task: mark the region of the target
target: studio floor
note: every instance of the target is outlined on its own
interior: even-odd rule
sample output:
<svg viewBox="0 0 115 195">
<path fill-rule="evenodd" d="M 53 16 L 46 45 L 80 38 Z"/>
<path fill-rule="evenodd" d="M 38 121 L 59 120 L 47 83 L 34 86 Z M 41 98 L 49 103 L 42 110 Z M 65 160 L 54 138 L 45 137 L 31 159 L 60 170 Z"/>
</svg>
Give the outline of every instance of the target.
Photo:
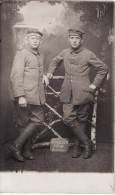
<svg viewBox="0 0 115 195">
<path fill-rule="evenodd" d="M 78 158 L 73 158 L 71 157 L 72 153 L 72 147 L 70 147 L 68 152 L 64 153 L 55 152 L 51 152 L 47 146 L 47 148 L 43 148 L 35 149 L 33 151 L 34 156 L 34 160 L 28 160 L 24 163 L 18 162 L 11 158 L 6 160 L 5 158 L 4 160 L 4 148 L 2 149 L 1 154 L 0 171 L 15 172 L 22 171 L 20 172 L 29 171 L 48 172 L 94 172 L 109 173 L 113 172 L 113 165 L 114 155 L 113 148 L 113 144 L 109 143 L 97 143 L 97 149 L 94 153 L 92 157 L 88 159 L 87 160 L 82 158 L 82 155 Z"/>
</svg>

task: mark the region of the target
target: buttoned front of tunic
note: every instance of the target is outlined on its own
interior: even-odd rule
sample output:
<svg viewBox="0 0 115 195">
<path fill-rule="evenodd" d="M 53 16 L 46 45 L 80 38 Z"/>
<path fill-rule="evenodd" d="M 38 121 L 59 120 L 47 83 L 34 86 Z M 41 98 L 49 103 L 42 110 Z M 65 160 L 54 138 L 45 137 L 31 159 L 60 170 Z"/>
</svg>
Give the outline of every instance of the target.
<svg viewBox="0 0 115 195">
<path fill-rule="evenodd" d="M 17 52 L 16 56 L 15 57 L 12 69 L 10 79 L 11 81 L 11 85 L 12 93 L 15 100 L 18 97 L 23 96 L 27 99 L 27 103 L 29 104 L 38 105 L 43 104 L 45 103 L 45 99 L 44 88 L 42 81 L 43 75 L 43 56 L 36 51 L 32 50 L 28 49 L 30 48 L 25 48 L 24 50 Z"/>
<path fill-rule="evenodd" d="M 60 97 L 61 102 L 65 103 L 69 103 L 71 98 L 71 92 L 73 98 L 72 103 L 75 105 L 85 104 L 93 100 L 94 96 L 89 92 L 89 86 L 91 83 L 89 77 L 90 67 L 92 66 L 96 69 L 97 73 L 94 79 L 92 84 L 93 84 L 97 87 L 99 87 L 106 75 L 108 71 L 106 64 L 105 64 L 92 52 L 85 48 L 84 49 L 81 45 L 80 49 L 74 50 L 72 48 L 64 49 L 59 55 L 55 57 L 49 67 L 48 72 L 53 74 L 60 64 L 60 62 L 64 62 L 65 74 L 64 82 L 63 83 L 61 88 Z"/>
</svg>

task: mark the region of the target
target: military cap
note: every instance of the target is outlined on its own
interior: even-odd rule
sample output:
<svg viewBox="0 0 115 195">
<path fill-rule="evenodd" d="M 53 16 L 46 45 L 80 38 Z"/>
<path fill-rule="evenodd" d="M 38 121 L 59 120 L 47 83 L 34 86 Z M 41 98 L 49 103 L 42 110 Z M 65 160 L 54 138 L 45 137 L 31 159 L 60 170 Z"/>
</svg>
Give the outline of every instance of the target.
<svg viewBox="0 0 115 195">
<path fill-rule="evenodd" d="M 26 35 L 28 36 L 26 37 L 34 35 L 38 35 L 38 36 L 42 37 L 43 35 L 39 30 L 34 28 L 29 28 L 31 29 L 27 29 Z"/>
<path fill-rule="evenodd" d="M 82 36 L 84 33 L 85 35 L 85 32 L 79 29 L 72 28 L 68 30 L 68 32 L 69 36 L 73 36 L 77 35 Z"/>
<path fill-rule="evenodd" d="M 17 24 L 13 26 L 13 30 L 14 29 L 18 31 L 21 31 L 26 35 L 33 33 L 40 35 L 38 36 L 43 36 L 43 35 L 38 29 L 38 28 L 32 26 L 22 23 L 17 23 Z"/>
</svg>

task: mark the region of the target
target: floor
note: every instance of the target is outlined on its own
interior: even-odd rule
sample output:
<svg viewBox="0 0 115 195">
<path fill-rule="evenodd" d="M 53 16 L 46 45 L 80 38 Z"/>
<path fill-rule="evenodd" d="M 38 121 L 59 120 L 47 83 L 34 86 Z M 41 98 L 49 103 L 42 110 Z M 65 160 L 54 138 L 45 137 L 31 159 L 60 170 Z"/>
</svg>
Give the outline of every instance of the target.
<svg viewBox="0 0 115 195">
<path fill-rule="evenodd" d="M 69 151 L 64 153 L 60 152 L 51 152 L 48 147 L 44 148 L 34 149 L 33 152 L 35 160 L 28 160 L 24 163 L 18 162 L 13 159 L 4 159 L 5 146 L 2 150 L 1 154 L 0 171 L 16 172 L 21 171 L 29 171 L 48 172 L 105 172 L 103 173 L 113 172 L 113 160 L 114 156 L 113 151 L 113 144 L 109 143 L 98 143 L 97 145 L 97 149 L 94 153 L 92 157 L 86 160 L 82 158 L 82 156 L 76 159 L 71 158 L 72 152 L 72 147 L 69 148 Z"/>
</svg>

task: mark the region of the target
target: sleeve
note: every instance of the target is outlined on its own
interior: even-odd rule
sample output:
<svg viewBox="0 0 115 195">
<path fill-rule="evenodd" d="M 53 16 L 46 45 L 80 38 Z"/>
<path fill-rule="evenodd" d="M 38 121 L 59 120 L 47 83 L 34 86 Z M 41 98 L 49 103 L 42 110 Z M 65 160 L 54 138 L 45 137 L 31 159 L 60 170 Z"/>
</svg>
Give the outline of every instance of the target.
<svg viewBox="0 0 115 195">
<path fill-rule="evenodd" d="M 24 88 L 24 84 L 23 79 L 24 75 L 25 61 L 25 56 L 23 52 L 17 52 L 15 57 L 14 59 L 13 66 L 11 72 L 10 81 L 11 79 L 12 89 L 14 97 L 24 96 L 25 95 Z"/>
<path fill-rule="evenodd" d="M 97 73 L 94 79 L 92 84 L 96 86 L 97 87 L 99 87 L 103 81 L 106 76 L 108 72 L 108 68 L 106 64 L 104 63 L 92 52 L 89 59 L 89 63 L 95 68 Z"/>
<path fill-rule="evenodd" d="M 41 54 L 41 58 L 42 64 L 41 62 L 42 67 L 42 71 L 43 75 L 46 74 L 45 65 L 44 60 L 45 62 L 45 58 L 44 54 Z"/>
<path fill-rule="evenodd" d="M 48 73 L 52 73 L 52 75 L 61 64 L 63 60 L 64 51 L 62 51 L 59 55 L 54 58 L 48 69 Z"/>
</svg>

